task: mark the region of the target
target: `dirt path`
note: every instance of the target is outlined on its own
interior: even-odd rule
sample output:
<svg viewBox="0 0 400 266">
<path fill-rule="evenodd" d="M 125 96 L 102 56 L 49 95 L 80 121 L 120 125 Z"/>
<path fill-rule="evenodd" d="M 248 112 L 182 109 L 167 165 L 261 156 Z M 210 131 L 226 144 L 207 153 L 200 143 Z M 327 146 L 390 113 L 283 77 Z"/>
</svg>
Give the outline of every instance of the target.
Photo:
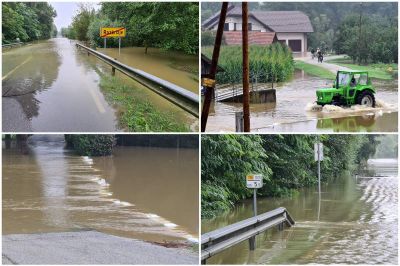
<svg viewBox="0 0 400 266">
<path fill-rule="evenodd" d="M 315 65 L 326 69 L 336 74 L 337 71 L 340 70 L 344 70 L 348 71 L 352 70 L 352 69 L 334 64 L 332 63 L 326 63 L 327 60 L 338 59 L 336 58 L 341 58 L 344 56 L 342 55 L 325 56 L 324 58 L 324 62 L 319 64 L 317 58 L 312 59 L 310 54 L 306 57 L 300 57 L 295 59 L 295 60 L 299 60 L 309 64 Z"/>
</svg>

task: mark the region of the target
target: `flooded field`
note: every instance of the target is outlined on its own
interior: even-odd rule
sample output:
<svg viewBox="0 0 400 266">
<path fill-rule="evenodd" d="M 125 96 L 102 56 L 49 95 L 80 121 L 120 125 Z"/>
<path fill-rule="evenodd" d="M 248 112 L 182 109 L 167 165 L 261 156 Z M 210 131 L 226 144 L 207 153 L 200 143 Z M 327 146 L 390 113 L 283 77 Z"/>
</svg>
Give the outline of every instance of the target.
<svg viewBox="0 0 400 266">
<path fill-rule="evenodd" d="M 96 132 L 101 131 L 120 131 L 116 115 L 117 110 L 105 100 L 99 86 L 100 78 L 98 69 L 111 73 L 111 68 L 96 58 L 76 49 L 75 42 L 64 38 L 55 38 L 47 41 L 36 42 L 22 47 L 4 50 L 2 55 L 3 63 L 2 83 L 3 87 L 2 95 L 3 107 L 3 130 L 8 132 L 47 131 L 63 132 L 74 131 Z M 192 77 L 196 75 L 178 69 L 184 69 L 183 65 L 190 66 L 199 62 L 191 57 L 180 56 L 172 53 L 163 53 L 150 49 L 150 56 L 146 58 L 140 57 L 134 58 L 140 51 L 134 48 L 123 48 L 120 60 L 134 67 L 143 67 L 145 71 L 153 69 L 151 73 L 192 91 L 198 91 L 198 82 Z M 193 125 L 196 119 L 148 89 L 139 85 L 125 77 L 123 78 L 139 89 L 144 98 L 163 111 L 173 112 L 177 119 L 186 123 Z M 116 49 L 110 49 L 111 56 Z M 138 66 L 131 62 L 141 62 Z"/>
<path fill-rule="evenodd" d="M 306 264 L 310 263 L 325 264 L 398 264 L 398 163 L 397 159 L 369 159 L 367 168 L 360 172 L 358 176 L 351 176 L 347 173 L 323 186 L 320 202 L 315 188 L 301 189 L 299 195 L 289 198 L 258 198 L 258 212 L 262 213 L 281 206 L 286 207 L 296 222 L 295 227 L 287 228 L 283 231 L 273 229 L 256 237 L 256 250 L 250 253 L 247 240 L 222 252 L 207 260 L 207 264 Z M 252 217 L 252 201 L 248 200 L 237 205 L 234 210 L 211 220 L 202 220 L 202 234 L 247 218 Z"/>
<path fill-rule="evenodd" d="M 309 76 L 297 70 L 292 81 L 275 86 L 277 100 L 276 104 L 250 104 L 251 120 L 251 130 L 260 132 L 285 131 L 316 132 L 314 131 L 329 132 L 360 131 L 361 132 L 393 132 L 397 131 L 398 111 L 398 96 L 397 81 L 385 81 L 375 80 L 373 83 L 377 90 L 376 98 L 377 102 L 377 108 L 343 108 L 337 107 L 329 108 L 329 105 L 321 111 L 313 111 L 310 107 L 316 99 L 315 92 L 318 88 L 331 87 L 332 81 L 322 79 Z M 207 131 L 235 131 L 235 112 L 242 111 L 242 103 L 231 103 L 213 102 L 210 110 L 210 114 L 207 125 Z"/>
<path fill-rule="evenodd" d="M 27 154 L 21 154 L 20 149 L 13 145 L 7 149 L 3 146 L 3 234 L 8 234 L 73 231 L 78 230 L 95 230 L 113 235 L 158 242 L 179 240 L 197 242 L 198 228 L 198 150 L 190 149 L 116 147 L 113 156 L 92 158 L 76 155 L 71 151 L 64 148 L 63 136 L 37 136 L 30 138 Z"/>
</svg>

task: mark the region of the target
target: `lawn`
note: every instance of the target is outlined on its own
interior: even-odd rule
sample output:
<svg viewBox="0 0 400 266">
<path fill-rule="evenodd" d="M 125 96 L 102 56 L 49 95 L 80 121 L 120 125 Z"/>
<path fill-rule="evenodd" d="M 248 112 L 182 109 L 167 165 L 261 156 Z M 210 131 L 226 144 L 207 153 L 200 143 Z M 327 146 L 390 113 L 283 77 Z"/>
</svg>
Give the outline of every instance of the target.
<svg viewBox="0 0 400 266">
<path fill-rule="evenodd" d="M 389 80 L 394 79 L 396 75 L 398 68 L 398 64 L 377 64 L 361 65 L 353 64 L 352 60 L 348 58 L 341 58 L 337 59 L 328 60 L 325 62 L 336 64 L 342 66 L 347 67 L 354 70 L 368 71 L 369 75 L 369 77 L 378 79 Z"/>
<path fill-rule="evenodd" d="M 327 79 L 333 79 L 335 78 L 335 74 L 328 70 L 324 68 L 310 64 L 304 62 L 299 60 L 295 60 L 295 65 L 294 65 L 296 69 L 302 70 L 306 73 L 310 75 L 316 76 Z"/>
</svg>

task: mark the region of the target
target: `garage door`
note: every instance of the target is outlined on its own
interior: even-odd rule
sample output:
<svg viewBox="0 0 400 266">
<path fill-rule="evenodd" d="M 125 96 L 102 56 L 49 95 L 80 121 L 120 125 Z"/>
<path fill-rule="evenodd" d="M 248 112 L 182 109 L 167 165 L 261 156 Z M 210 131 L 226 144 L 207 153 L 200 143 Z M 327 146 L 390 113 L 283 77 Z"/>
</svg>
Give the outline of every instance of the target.
<svg viewBox="0 0 400 266">
<path fill-rule="evenodd" d="M 288 41 L 289 45 L 289 46 L 293 52 L 302 52 L 301 45 L 302 47 L 302 40 L 290 40 Z"/>
</svg>

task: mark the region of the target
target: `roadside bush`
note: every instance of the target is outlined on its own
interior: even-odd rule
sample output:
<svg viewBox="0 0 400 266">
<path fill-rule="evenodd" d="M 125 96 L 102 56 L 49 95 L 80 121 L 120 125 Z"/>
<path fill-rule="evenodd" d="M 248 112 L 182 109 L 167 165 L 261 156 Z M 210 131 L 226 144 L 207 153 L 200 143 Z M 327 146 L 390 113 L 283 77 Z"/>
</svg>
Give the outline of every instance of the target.
<svg viewBox="0 0 400 266">
<path fill-rule="evenodd" d="M 294 72 L 294 61 L 290 49 L 286 46 L 277 43 L 266 46 L 258 46 L 254 45 L 249 47 L 249 60 L 250 76 L 251 82 L 261 83 L 286 81 L 291 78 Z M 218 63 L 225 71 L 218 73 L 216 79 L 219 84 L 238 84 L 242 82 L 242 46 L 222 46 L 221 49 Z M 203 49 L 202 52 L 210 58 L 212 55 L 212 47 L 208 47 Z"/>
<path fill-rule="evenodd" d="M 94 134 L 85 135 L 65 135 L 65 139 L 68 147 L 70 147 L 76 151 L 79 155 L 90 156 L 102 156 L 111 155 L 113 149 L 114 143 L 114 135 L 92 135 Z"/>
</svg>

